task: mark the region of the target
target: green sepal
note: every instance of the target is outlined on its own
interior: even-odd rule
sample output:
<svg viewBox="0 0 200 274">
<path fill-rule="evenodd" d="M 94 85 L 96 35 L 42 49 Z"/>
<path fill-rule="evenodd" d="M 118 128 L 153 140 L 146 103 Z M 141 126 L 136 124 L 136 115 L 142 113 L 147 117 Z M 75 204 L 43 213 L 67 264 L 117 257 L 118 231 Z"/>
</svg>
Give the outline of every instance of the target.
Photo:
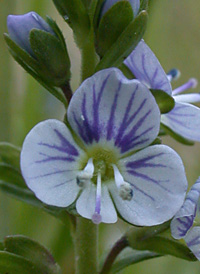
<svg viewBox="0 0 200 274">
<path fill-rule="evenodd" d="M 127 78 L 131 80 L 136 78 L 135 77 L 129 68 L 123 63 L 121 63 L 118 67 L 126 77 Z"/>
<path fill-rule="evenodd" d="M 28 274 L 44 274 L 35 267 L 31 262 L 24 258 L 20 256 L 4 251 L 0 251 L 0 273 L 5 274 Z"/>
<path fill-rule="evenodd" d="M 139 12 L 143 10 L 148 10 L 148 8 L 149 0 L 140 0 L 140 7 Z"/>
<path fill-rule="evenodd" d="M 163 255 L 170 255 L 186 260 L 191 261 L 195 261 L 197 260 L 190 250 L 186 245 L 181 243 L 181 242 L 174 239 L 169 235 L 162 234 L 167 231 L 170 225 L 170 221 L 165 223 L 157 226 L 151 227 L 136 228 L 132 228 L 126 233 L 126 237 L 128 241 L 130 247 L 137 250 L 146 250 L 154 252 Z"/>
<path fill-rule="evenodd" d="M 90 30 L 90 21 L 88 13 L 86 8 L 82 1 L 83 0 L 53 0 L 54 3 L 58 11 L 67 23 L 69 23 L 70 27 L 73 29 L 75 38 L 77 44 L 81 49 L 87 40 Z"/>
<path fill-rule="evenodd" d="M 165 125 L 161 123 L 160 125 L 160 129 L 161 135 L 164 135 L 164 133 L 167 134 L 177 141 L 185 145 L 189 145 L 190 146 L 194 145 L 195 142 L 191 140 L 187 139 L 176 133 L 168 127 Z"/>
<path fill-rule="evenodd" d="M 131 6 L 129 2 L 127 1 L 120 1 L 113 5 L 104 15 L 101 19 L 99 25 L 97 32 L 97 39 L 96 46 L 97 52 L 100 56 L 104 56 L 104 55 L 109 48 L 114 44 L 120 35 L 125 29 L 133 19 L 133 11 Z"/>
<path fill-rule="evenodd" d="M 19 171 L 15 169 L 11 166 L 7 164 L 0 162 L 0 181 L 2 181 L 10 183 L 15 182 L 16 185 L 20 187 L 25 187 L 24 181 L 22 177 L 20 172 Z"/>
<path fill-rule="evenodd" d="M 40 272 L 38 273 L 56 274 L 61 273 L 60 268 L 48 250 L 38 243 L 27 237 L 23 236 L 17 236 L 9 236 L 5 237 L 4 244 L 4 250 L 9 253 L 17 255 L 29 261 L 34 267 L 36 269 Z"/>
<path fill-rule="evenodd" d="M 0 162 L 2 162 L 6 164 L 10 165 L 18 170 L 20 170 L 19 160 L 20 154 L 20 148 L 13 145 L 9 143 L 5 142 L 1 142 L 0 145 Z"/>
<path fill-rule="evenodd" d="M 174 107 L 175 106 L 175 102 L 172 96 L 169 95 L 165 92 L 161 90 L 150 89 L 150 90 L 154 97 L 162 114 L 170 112 Z"/>
<path fill-rule="evenodd" d="M 147 22 L 148 16 L 146 11 L 142 11 L 126 28 L 116 41 L 106 53 L 103 57 L 99 63 L 96 68 L 96 72 L 97 71 L 114 66 L 119 66 L 123 61 L 133 50 L 137 45 L 142 38 L 146 29 Z"/>
<path fill-rule="evenodd" d="M 131 249 L 127 249 L 119 255 L 117 259 L 113 264 L 109 273 L 113 273 L 111 274 L 117 273 L 121 271 L 127 267 L 143 261 L 148 260 L 155 258 L 161 257 L 163 255 L 152 252 L 146 251 L 140 251 Z"/>
<path fill-rule="evenodd" d="M 4 33 L 4 37 L 6 42 L 8 46 L 9 51 L 17 63 L 22 66 L 23 69 L 27 72 L 37 81 L 54 96 L 60 101 L 63 103 L 66 108 L 67 108 L 67 102 L 63 94 L 60 90 L 58 90 L 52 86 L 42 78 L 42 72 L 36 60 L 33 58 L 25 51 L 17 45 L 14 41 L 10 39 L 9 35 L 5 34 Z"/>
<path fill-rule="evenodd" d="M 40 68 L 42 71 L 42 75 L 45 79 L 50 85 L 59 87 L 65 84 L 70 78 L 70 61 L 67 53 L 62 44 L 56 37 L 49 33 L 45 31 L 36 29 L 32 29 L 29 36 L 31 47 L 38 61 Z"/>
</svg>

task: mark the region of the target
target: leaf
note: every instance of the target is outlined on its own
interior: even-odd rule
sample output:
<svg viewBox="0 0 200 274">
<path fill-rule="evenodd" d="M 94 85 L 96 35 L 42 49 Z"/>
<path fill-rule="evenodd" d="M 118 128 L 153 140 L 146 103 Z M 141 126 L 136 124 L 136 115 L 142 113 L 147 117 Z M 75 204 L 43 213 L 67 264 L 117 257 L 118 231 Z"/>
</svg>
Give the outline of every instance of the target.
<svg viewBox="0 0 200 274">
<path fill-rule="evenodd" d="M 100 56 L 103 56 L 107 50 L 111 47 L 128 25 L 133 19 L 133 11 L 131 6 L 129 2 L 127 1 L 120 1 L 113 5 L 104 15 L 101 19 L 99 25 L 97 33 L 97 51 Z"/>
<path fill-rule="evenodd" d="M 44 273 L 38 270 L 32 263 L 25 259 L 20 256 L 15 255 L 4 251 L 0 251 L 0 273 L 5 274 L 44 274 Z"/>
<path fill-rule="evenodd" d="M 24 236 L 7 236 L 4 241 L 5 251 L 9 252 L 22 257 L 26 259 L 32 263 L 41 273 L 55 274 L 60 273 L 60 269 L 58 265 L 56 263 L 53 257 L 48 250 L 41 245 L 35 241 L 31 239 Z"/>
<path fill-rule="evenodd" d="M 148 14 L 144 11 L 142 11 L 126 28 L 116 41 L 105 54 L 101 60 L 98 64 L 96 68 L 96 71 L 110 67 L 115 66 L 119 66 L 123 61 L 132 51 L 137 45 L 143 36 L 146 29 Z"/>
<path fill-rule="evenodd" d="M 160 128 L 163 135 L 163 131 L 167 134 L 169 135 L 177 141 L 185 145 L 189 145 L 190 146 L 194 145 L 194 142 L 185 138 L 178 134 L 173 131 L 165 125 L 161 123 Z"/>
<path fill-rule="evenodd" d="M 149 0 L 140 0 L 140 10 L 138 11 L 147 10 L 148 8 L 148 4 Z"/>
<path fill-rule="evenodd" d="M 19 159 L 20 155 L 20 148 L 13 145 L 9 143 L 3 142 L 1 142 L 0 145 L 0 162 L 2 162 L 6 164 L 8 164 L 17 170 L 20 171 Z"/>
<path fill-rule="evenodd" d="M 165 92 L 161 90 L 150 89 L 159 107 L 161 113 L 164 114 L 162 113 L 167 113 L 173 109 L 175 105 L 175 102 L 172 96 L 169 95 Z"/>
<path fill-rule="evenodd" d="M 162 255 L 152 252 L 146 251 L 140 251 L 129 249 L 127 250 L 124 251 L 126 252 L 122 252 L 112 266 L 110 273 L 117 273 L 127 267 L 134 264 L 147 260 L 155 258 L 161 257 Z"/>
<path fill-rule="evenodd" d="M 1 163 L 0 161 L 0 181 L 4 181 L 13 184 L 13 181 L 15 185 L 24 188 L 26 188 L 26 185 L 21 175 L 20 171 L 19 171 L 15 169 L 11 166 L 7 164 Z"/>
</svg>

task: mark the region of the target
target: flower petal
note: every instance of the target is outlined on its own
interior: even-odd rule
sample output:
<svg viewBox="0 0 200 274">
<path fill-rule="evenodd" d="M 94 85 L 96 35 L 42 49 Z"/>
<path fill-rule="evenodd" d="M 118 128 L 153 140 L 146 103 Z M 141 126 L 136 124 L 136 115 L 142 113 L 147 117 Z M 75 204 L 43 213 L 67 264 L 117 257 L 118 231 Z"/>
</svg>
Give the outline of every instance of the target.
<svg viewBox="0 0 200 274">
<path fill-rule="evenodd" d="M 91 182 L 83 191 L 78 199 L 76 203 L 76 207 L 77 211 L 81 216 L 85 218 L 92 219 L 92 217 L 95 211 L 96 197 L 96 187 Z M 100 213 L 102 218 L 102 222 L 105 223 L 115 223 L 117 220 L 117 215 L 112 201 L 108 192 L 108 190 L 106 186 L 102 184 L 101 203 L 101 209 Z"/>
<path fill-rule="evenodd" d="M 145 226 L 157 225 L 166 221 L 173 217 L 174 215 L 179 209 L 183 203 L 187 187 L 187 182 L 182 161 L 178 154 L 169 147 L 162 145 L 154 145 L 156 146 L 151 146 L 140 151 L 129 157 L 120 160 L 119 167 L 122 175 L 125 181 L 131 184 L 133 192 L 133 198 L 129 201 L 124 201 L 119 196 L 116 186 L 113 183 L 110 190 L 117 209 L 123 218 L 129 222 L 136 225 Z"/>
<path fill-rule="evenodd" d="M 65 124 L 56 120 L 47 120 L 36 125 L 29 133 L 26 137 L 22 148 L 21 157 L 21 168 L 23 176 L 28 186 L 40 200 L 47 204 L 63 207 L 70 205 L 76 198 L 79 191 L 79 188 L 76 183 L 76 179 L 78 167 L 78 163 L 77 160 L 83 152 L 78 148 Z"/>
<path fill-rule="evenodd" d="M 180 239 L 184 237 L 193 224 L 195 216 L 196 216 L 196 212 L 199 198 L 200 198 L 200 178 L 199 178 L 189 191 L 187 195 L 184 203 L 181 208 L 176 214 L 171 223 L 171 230 L 172 236 L 176 239 Z"/>
<path fill-rule="evenodd" d="M 200 141 L 200 109 L 197 107 L 187 103 L 182 103 L 176 102 L 174 107 L 169 113 L 161 115 L 161 122 L 168 127 L 173 130 L 173 131 L 186 138 L 195 141 Z"/>
<path fill-rule="evenodd" d="M 160 117 L 160 112 L 154 98 L 147 88 L 138 81 L 136 80 L 129 80 L 122 74 L 120 70 L 113 68 L 109 68 L 101 71 L 84 81 L 73 96 L 68 109 L 68 119 L 73 129 L 82 139 L 88 145 L 94 142 L 110 143 L 119 148 L 121 153 L 147 146 L 155 139 L 159 131 Z"/>
<path fill-rule="evenodd" d="M 104 4 L 103 5 L 102 11 L 101 12 L 101 16 L 102 16 L 116 3 L 122 0 L 106 0 Z M 130 3 L 132 7 L 134 15 L 135 18 L 138 13 L 140 6 L 140 0 L 129 0 Z"/>
<path fill-rule="evenodd" d="M 124 62 L 125 65 L 131 70 L 135 77 L 149 88 L 153 89 L 157 89 L 165 91 L 166 93 L 170 95 L 172 94 L 172 90 L 170 82 L 167 76 L 159 62 L 157 58 L 151 50 L 144 41 L 145 40 L 141 40 L 140 42 L 130 55 L 128 56 Z"/>
<path fill-rule="evenodd" d="M 198 225 L 197 227 L 193 227 L 193 228 L 189 230 L 185 238 L 184 238 L 186 242 L 187 245 L 192 252 L 196 257 L 199 261 L 200 259 L 200 228 Z"/>
</svg>

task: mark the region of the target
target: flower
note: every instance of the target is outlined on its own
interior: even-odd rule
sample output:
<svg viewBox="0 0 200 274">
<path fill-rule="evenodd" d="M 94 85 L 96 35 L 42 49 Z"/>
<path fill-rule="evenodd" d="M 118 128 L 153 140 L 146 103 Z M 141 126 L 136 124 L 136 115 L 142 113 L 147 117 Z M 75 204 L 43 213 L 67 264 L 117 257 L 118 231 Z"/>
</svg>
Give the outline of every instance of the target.
<svg viewBox="0 0 200 274">
<path fill-rule="evenodd" d="M 31 30 L 33 29 L 37 29 L 42 30 L 51 34 L 55 36 L 55 34 L 51 27 L 36 13 L 34 12 L 29 12 L 29 13 L 21 15 L 9 15 L 7 18 L 7 26 L 9 34 L 12 40 L 31 55 L 34 56 L 34 54 L 30 44 L 29 35 Z"/>
<path fill-rule="evenodd" d="M 200 109 L 196 106 L 189 104 L 191 103 L 200 102 L 200 94 L 195 93 L 180 95 L 179 94 L 187 89 L 196 87 L 197 83 L 196 79 L 190 79 L 187 83 L 180 87 L 172 91 L 170 80 L 173 80 L 177 73 L 176 70 L 171 71 L 168 76 L 164 71 L 155 55 L 142 39 L 137 47 L 133 51 L 127 58 L 124 62 L 127 67 L 129 68 L 136 78 L 148 87 L 148 88 L 162 90 L 173 97 L 175 101 L 175 106 L 170 112 L 166 114 L 162 114 L 161 118 L 161 122 L 168 127 L 178 134 L 188 139 L 195 141 L 200 141 Z"/>
<path fill-rule="evenodd" d="M 40 123 L 33 128 L 25 139 L 21 154 L 21 168 L 23 176 L 28 186 L 40 200 L 47 204 L 62 207 L 66 207 L 75 202 L 77 212 L 82 216 L 91 220 L 95 223 L 113 223 L 117 221 L 116 209 L 125 220 L 133 224 L 150 226 L 161 223 L 173 217 L 183 203 L 187 187 L 187 182 L 182 161 L 175 151 L 164 145 L 155 145 L 149 146 L 154 140 L 159 132 L 160 118 L 160 112 L 155 100 L 145 85 L 141 84 L 138 80 L 128 80 L 117 68 L 110 68 L 98 72 L 84 81 L 74 94 L 68 108 L 67 116 L 70 127 L 57 120 L 48 120 Z"/>
<path fill-rule="evenodd" d="M 187 195 L 184 203 L 181 208 L 176 214 L 171 223 L 171 231 L 172 235 L 175 239 L 179 239 L 184 238 L 185 241 L 187 245 L 199 261 L 200 259 L 200 226 L 193 226 L 199 214 L 200 206 L 199 208 L 200 196 L 200 177 L 199 177 L 195 184 L 194 184 L 190 190 Z"/>
<path fill-rule="evenodd" d="M 116 3 L 122 0 L 106 0 L 103 5 L 102 7 L 101 16 L 102 16 Z M 128 0 L 130 3 L 132 7 L 134 16 L 135 18 L 138 13 L 140 6 L 140 0 Z"/>
</svg>

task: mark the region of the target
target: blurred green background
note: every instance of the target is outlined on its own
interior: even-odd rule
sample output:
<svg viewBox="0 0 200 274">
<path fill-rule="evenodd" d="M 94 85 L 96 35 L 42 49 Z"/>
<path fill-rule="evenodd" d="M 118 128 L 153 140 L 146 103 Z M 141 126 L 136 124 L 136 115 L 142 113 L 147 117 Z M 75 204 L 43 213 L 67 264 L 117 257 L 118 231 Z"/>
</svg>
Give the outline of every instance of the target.
<svg viewBox="0 0 200 274">
<path fill-rule="evenodd" d="M 50 118 L 62 119 L 64 112 L 63 106 L 19 67 L 10 56 L 3 39 L 3 34 L 6 30 L 6 18 L 8 14 L 22 14 L 34 10 L 43 17 L 47 14 L 55 19 L 63 31 L 65 36 L 72 63 L 72 85 L 73 89 L 77 88 L 79 83 L 80 61 L 80 55 L 74 44 L 72 34 L 69 28 L 62 20 L 50 0 L 0 0 L 0 21 L 0 58 L 1 62 L 0 71 L 0 141 L 8 141 L 20 146 L 25 136 L 34 125 L 40 121 Z M 158 57 L 166 71 L 174 67 L 178 68 L 183 76 L 174 84 L 179 86 L 191 77 L 195 77 L 200 80 L 200 0 L 194 0 L 151 0 L 150 19 L 145 39 Z M 5 235 L 23 234 L 32 238 L 45 245 L 52 253 L 63 269 L 63 274 L 69 274 L 74 273 L 73 266 L 73 249 L 69 229 L 50 216 L 32 207 L 17 201 L 0 193 L 0 242 Z M 191 263 L 170 257 L 164 258 L 156 259 L 135 265 L 128 268 L 122 273 L 158 274 L 179 273 L 184 274 L 200 272 L 200 262 Z M 194 182 L 200 173 L 200 145 L 196 144 L 192 147 L 183 146 L 168 138 L 163 141 L 170 145 L 182 156 L 190 185 Z M 115 239 L 119 237 L 126 228 L 125 224 L 119 221 L 117 225 L 100 225 L 100 251 L 111 246 Z M 199 86 L 196 91 L 200 91 Z"/>
</svg>

